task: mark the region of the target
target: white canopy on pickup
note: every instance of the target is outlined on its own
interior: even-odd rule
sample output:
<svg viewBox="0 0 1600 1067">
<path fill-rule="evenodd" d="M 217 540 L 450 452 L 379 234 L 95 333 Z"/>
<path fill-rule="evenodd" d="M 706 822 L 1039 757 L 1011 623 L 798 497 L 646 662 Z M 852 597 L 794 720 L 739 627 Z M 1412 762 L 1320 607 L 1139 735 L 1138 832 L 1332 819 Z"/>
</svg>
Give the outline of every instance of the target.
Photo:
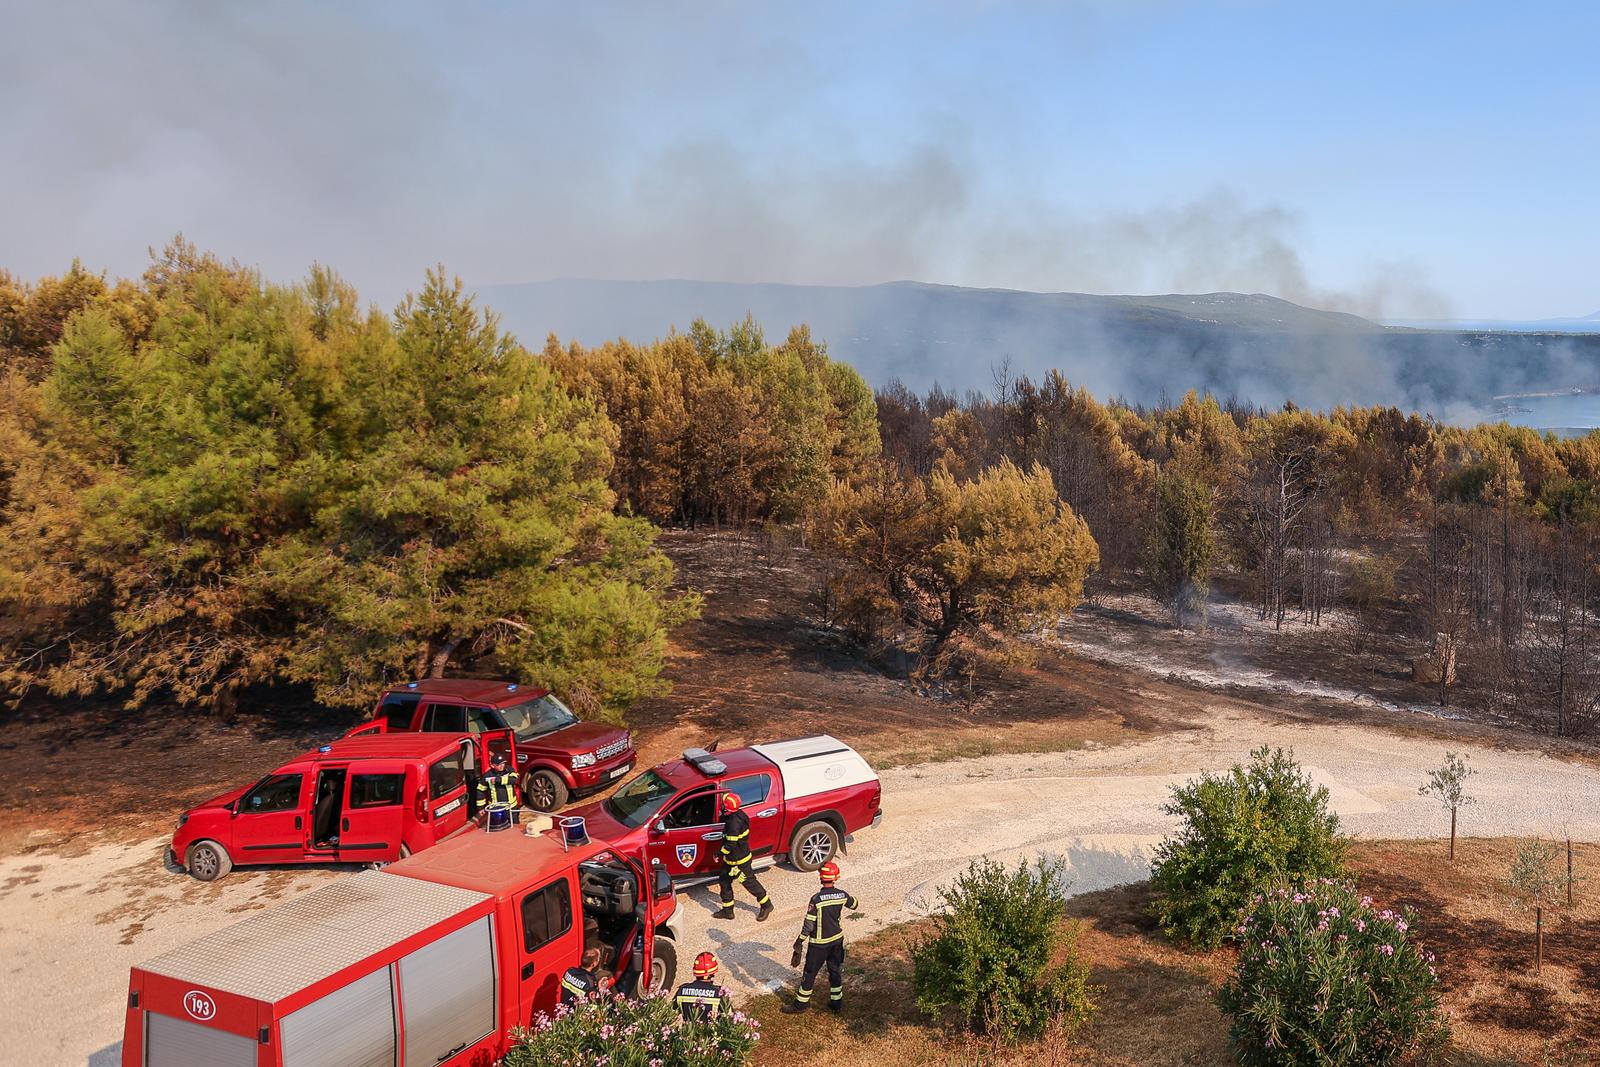
<svg viewBox="0 0 1600 1067">
<path fill-rule="evenodd" d="M 788 799 L 803 798 L 832 790 L 877 780 L 877 775 L 860 755 L 848 745 L 829 735 L 820 735 L 806 738 L 755 745 L 751 748 L 778 766 L 782 772 L 785 795 Z"/>
</svg>

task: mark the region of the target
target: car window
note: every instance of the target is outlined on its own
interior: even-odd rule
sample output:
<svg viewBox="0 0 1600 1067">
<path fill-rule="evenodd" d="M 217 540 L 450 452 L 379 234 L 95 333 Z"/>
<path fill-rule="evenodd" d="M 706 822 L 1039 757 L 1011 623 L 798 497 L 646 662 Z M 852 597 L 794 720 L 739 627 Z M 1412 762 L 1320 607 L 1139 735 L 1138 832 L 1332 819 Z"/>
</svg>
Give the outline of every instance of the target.
<svg viewBox="0 0 1600 1067">
<path fill-rule="evenodd" d="M 467 731 L 475 735 L 479 735 L 486 732 L 504 729 L 494 712 L 484 707 L 471 707 L 466 709 L 467 715 Z"/>
<path fill-rule="evenodd" d="M 499 713 L 507 727 L 513 730 L 519 740 L 527 740 L 574 724 L 580 720 L 568 708 L 552 695 L 547 694 L 539 697 L 500 709 Z"/>
<path fill-rule="evenodd" d="M 465 775 L 463 755 L 458 751 L 442 758 L 429 767 L 430 798 L 437 799 L 465 785 Z"/>
<path fill-rule="evenodd" d="M 387 728 L 392 731 L 407 731 L 411 729 L 420 698 L 416 694 L 390 693 L 385 695 L 380 708 L 380 714 L 387 720 Z"/>
<path fill-rule="evenodd" d="M 640 826 L 654 817 L 664 804 L 675 795 L 675 787 L 652 770 L 647 770 L 626 784 L 615 794 L 603 802 L 606 810 L 621 823 L 631 828 Z"/>
<path fill-rule="evenodd" d="M 703 826 L 718 822 L 714 810 L 714 793 L 707 792 L 689 798 L 674 807 L 665 820 L 670 828 L 682 828 Z"/>
<path fill-rule="evenodd" d="M 393 805 L 401 803 L 405 775 L 402 773 L 384 774 L 354 774 L 351 781 L 349 807 L 354 808 L 366 808 Z"/>
<path fill-rule="evenodd" d="M 259 784 L 242 798 L 238 810 L 242 813 L 261 813 L 292 810 L 298 807 L 302 780 L 302 774 L 276 774 Z"/>
<path fill-rule="evenodd" d="M 572 923 L 571 888 L 565 877 L 527 895 L 521 905 L 525 951 L 530 953 L 555 940 L 570 930 Z"/>
<path fill-rule="evenodd" d="M 723 789 L 738 795 L 744 807 L 763 803 L 768 797 L 771 787 L 771 775 L 759 774 L 723 782 Z"/>
<path fill-rule="evenodd" d="M 458 705 L 429 704 L 422 729 L 427 732 L 465 733 L 467 729 L 466 708 Z"/>
</svg>

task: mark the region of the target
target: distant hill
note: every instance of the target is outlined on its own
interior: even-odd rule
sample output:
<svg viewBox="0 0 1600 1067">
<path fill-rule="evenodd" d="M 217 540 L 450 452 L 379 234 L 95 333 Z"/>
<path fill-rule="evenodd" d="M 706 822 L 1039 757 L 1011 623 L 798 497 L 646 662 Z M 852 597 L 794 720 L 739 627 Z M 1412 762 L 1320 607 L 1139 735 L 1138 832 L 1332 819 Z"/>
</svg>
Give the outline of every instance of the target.
<svg viewBox="0 0 1600 1067">
<path fill-rule="evenodd" d="M 686 327 L 699 316 L 720 327 L 752 315 L 777 339 L 793 324 L 808 323 L 834 356 L 852 363 L 876 386 L 897 378 L 918 391 L 936 383 L 956 391 L 991 388 L 994 367 L 1005 360 L 1014 374 L 1039 375 L 1055 367 L 1099 394 L 1149 402 L 1197 388 L 1273 406 L 1288 398 L 1307 406 L 1393 402 L 1453 418 L 1502 394 L 1600 385 L 1600 335 L 1395 328 L 1350 315 L 1307 308 L 1271 296 L 1227 293 L 1153 296 L 1105 296 L 968 288 L 907 282 L 858 287 L 665 281 L 559 280 L 479 288 L 480 295 L 526 343 L 537 347 L 548 333 L 592 344 L 620 336 L 644 342 Z"/>
</svg>

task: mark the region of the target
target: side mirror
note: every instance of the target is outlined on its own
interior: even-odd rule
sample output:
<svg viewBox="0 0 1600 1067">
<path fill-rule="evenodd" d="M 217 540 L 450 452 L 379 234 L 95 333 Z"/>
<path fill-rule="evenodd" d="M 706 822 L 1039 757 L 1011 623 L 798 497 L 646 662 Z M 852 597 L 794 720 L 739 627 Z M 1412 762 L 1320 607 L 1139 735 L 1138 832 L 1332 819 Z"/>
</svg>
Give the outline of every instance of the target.
<svg viewBox="0 0 1600 1067">
<path fill-rule="evenodd" d="M 651 825 L 651 833 L 655 836 L 660 836 L 666 833 L 667 827 L 664 820 L 658 820 Z"/>
<path fill-rule="evenodd" d="M 673 884 L 671 876 L 665 867 L 658 865 L 653 868 L 655 882 L 654 897 L 663 898 L 670 896 L 673 891 Z"/>
</svg>

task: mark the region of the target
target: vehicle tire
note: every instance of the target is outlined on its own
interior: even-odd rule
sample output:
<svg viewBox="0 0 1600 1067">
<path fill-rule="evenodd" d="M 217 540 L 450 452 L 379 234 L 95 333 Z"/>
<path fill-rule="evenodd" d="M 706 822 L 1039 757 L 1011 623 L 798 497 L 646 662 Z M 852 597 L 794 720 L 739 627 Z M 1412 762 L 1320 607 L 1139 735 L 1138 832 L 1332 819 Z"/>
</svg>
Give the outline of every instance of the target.
<svg viewBox="0 0 1600 1067">
<path fill-rule="evenodd" d="M 219 843 L 209 840 L 201 840 L 190 846 L 185 857 L 185 866 L 190 875 L 203 882 L 210 882 L 222 878 L 232 870 L 233 864 L 226 850 Z"/>
<path fill-rule="evenodd" d="M 390 865 L 392 861 L 374 861 L 366 865 L 367 869 L 372 870 L 381 870 Z M 403 860 L 409 858 L 412 854 L 410 849 L 403 842 L 399 850 L 398 860 Z"/>
<path fill-rule="evenodd" d="M 676 978 L 677 958 L 675 942 L 660 933 L 654 938 L 652 964 L 649 975 L 640 975 L 637 984 L 636 995 L 642 997 L 653 991 L 664 991 L 672 989 Z"/>
<path fill-rule="evenodd" d="M 569 798 L 569 792 L 565 782 L 555 772 L 548 770 L 536 770 L 525 775 L 522 784 L 522 801 L 525 806 L 544 813 L 554 812 L 564 806 Z"/>
<path fill-rule="evenodd" d="M 789 855 L 790 865 L 802 872 L 814 872 L 838 853 L 840 845 L 839 831 L 830 823 L 824 820 L 814 820 L 803 825 L 797 830 L 792 840 Z"/>
</svg>

